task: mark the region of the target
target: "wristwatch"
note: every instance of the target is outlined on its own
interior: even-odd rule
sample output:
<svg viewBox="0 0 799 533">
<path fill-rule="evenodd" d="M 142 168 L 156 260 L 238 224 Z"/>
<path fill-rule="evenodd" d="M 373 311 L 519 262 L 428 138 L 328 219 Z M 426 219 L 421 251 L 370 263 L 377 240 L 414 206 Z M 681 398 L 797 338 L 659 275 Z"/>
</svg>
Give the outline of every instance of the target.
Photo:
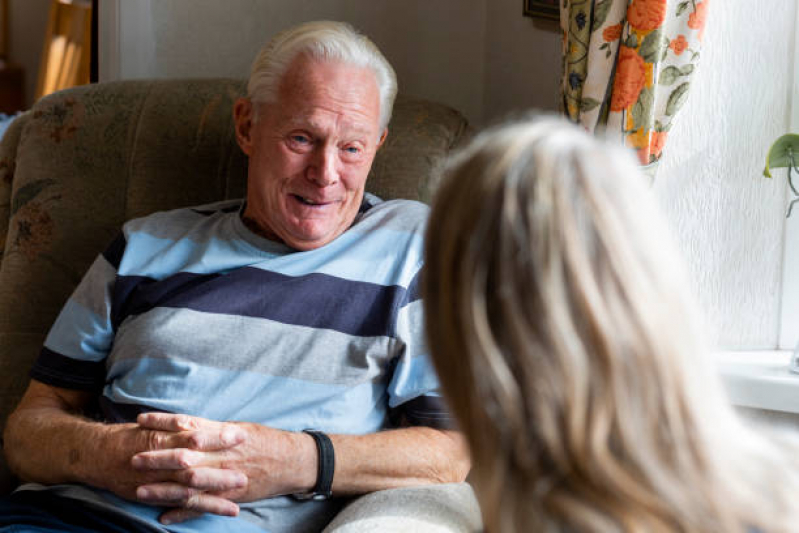
<svg viewBox="0 0 799 533">
<path fill-rule="evenodd" d="M 335 467 L 335 457 L 333 445 L 329 437 L 322 431 L 311 429 L 302 430 L 314 438 L 318 452 L 318 470 L 316 484 L 309 492 L 293 494 L 293 497 L 299 500 L 328 500 L 332 495 L 332 484 Z"/>
</svg>

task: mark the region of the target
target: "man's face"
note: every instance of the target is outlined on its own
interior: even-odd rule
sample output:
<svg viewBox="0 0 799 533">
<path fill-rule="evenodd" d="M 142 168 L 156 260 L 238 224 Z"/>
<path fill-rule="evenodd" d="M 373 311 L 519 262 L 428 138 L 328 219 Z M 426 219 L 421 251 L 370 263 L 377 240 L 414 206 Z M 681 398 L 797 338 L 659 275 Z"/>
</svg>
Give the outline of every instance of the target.
<svg viewBox="0 0 799 533">
<path fill-rule="evenodd" d="M 331 242 L 351 225 L 360 207 L 367 176 L 377 150 L 384 140 L 386 132 L 379 129 L 380 101 L 377 83 L 372 70 L 331 62 L 319 62 L 300 55 L 289 67 L 280 84 L 277 102 L 261 105 L 258 122 L 252 122 L 253 109 L 248 99 L 237 100 L 234 110 L 238 143 L 249 159 L 246 217 L 256 222 L 266 237 L 281 241 L 298 250 L 311 250 Z"/>
</svg>

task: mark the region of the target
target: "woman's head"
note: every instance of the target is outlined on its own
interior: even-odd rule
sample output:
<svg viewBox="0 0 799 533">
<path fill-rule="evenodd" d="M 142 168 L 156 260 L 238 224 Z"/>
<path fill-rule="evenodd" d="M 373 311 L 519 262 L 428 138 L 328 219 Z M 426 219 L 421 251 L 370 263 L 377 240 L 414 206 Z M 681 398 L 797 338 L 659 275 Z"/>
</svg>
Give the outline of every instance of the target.
<svg viewBox="0 0 799 533">
<path fill-rule="evenodd" d="M 713 438 L 701 423 L 702 402 L 724 414 L 723 399 L 705 364 L 701 339 L 678 256 L 633 157 L 556 118 L 513 122 L 481 134 L 451 163 L 435 200 L 427 234 L 424 291 L 428 339 L 443 389 L 472 449 L 476 487 L 489 527 L 503 531 L 502 523 L 533 526 L 550 520 L 586 531 L 613 530 L 602 526 L 631 520 L 630 513 L 646 515 L 637 523 L 651 531 L 676 526 L 668 507 L 682 504 L 688 493 L 682 489 L 684 470 L 702 469 Z"/>
</svg>

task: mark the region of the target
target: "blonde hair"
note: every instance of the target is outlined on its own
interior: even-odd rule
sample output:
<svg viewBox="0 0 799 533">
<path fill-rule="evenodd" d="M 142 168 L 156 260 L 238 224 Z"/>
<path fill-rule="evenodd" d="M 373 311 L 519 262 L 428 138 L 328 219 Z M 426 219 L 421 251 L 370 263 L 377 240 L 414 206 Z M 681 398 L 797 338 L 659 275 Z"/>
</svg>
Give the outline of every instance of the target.
<svg viewBox="0 0 799 533">
<path fill-rule="evenodd" d="M 443 390 L 469 443 L 473 464 L 472 477 L 488 531 L 495 533 L 539 531 L 667 531 L 744 532 L 756 527 L 765 533 L 796 530 L 796 456 L 744 426 L 729 406 L 712 368 L 676 250 L 633 158 L 556 118 L 517 121 L 482 133 L 451 164 L 434 202 L 427 237 L 423 292 L 428 340 Z"/>
<path fill-rule="evenodd" d="M 253 62 L 247 88 L 248 95 L 254 105 L 254 117 L 257 121 L 260 104 L 277 102 L 279 85 L 283 76 L 295 58 L 303 54 L 318 61 L 336 61 L 346 64 L 370 69 L 375 76 L 380 96 L 380 126 L 383 131 L 390 122 L 394 102 L 397 92 L 397 80 L 394 70 L 374 43 L 347 23 L 331 21 L 313 21 L 294 26 L 275 35 L 261 50 Z"/>
</svg>

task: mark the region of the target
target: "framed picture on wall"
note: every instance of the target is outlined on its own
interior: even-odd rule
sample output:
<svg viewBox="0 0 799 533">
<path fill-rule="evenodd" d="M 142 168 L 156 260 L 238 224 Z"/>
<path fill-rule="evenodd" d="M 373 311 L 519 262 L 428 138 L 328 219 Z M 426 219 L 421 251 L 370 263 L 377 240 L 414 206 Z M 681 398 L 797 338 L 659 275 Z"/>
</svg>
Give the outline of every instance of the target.
<svg viewBox="0 0 799 533">
<path fill-rule="evenodd" d="M 553 20 L 559 20 L 560 15 L 559 8 L 559 0 L 524 0 L 524 15 L 539 18 L 543 18 Z"/>
</svg>

